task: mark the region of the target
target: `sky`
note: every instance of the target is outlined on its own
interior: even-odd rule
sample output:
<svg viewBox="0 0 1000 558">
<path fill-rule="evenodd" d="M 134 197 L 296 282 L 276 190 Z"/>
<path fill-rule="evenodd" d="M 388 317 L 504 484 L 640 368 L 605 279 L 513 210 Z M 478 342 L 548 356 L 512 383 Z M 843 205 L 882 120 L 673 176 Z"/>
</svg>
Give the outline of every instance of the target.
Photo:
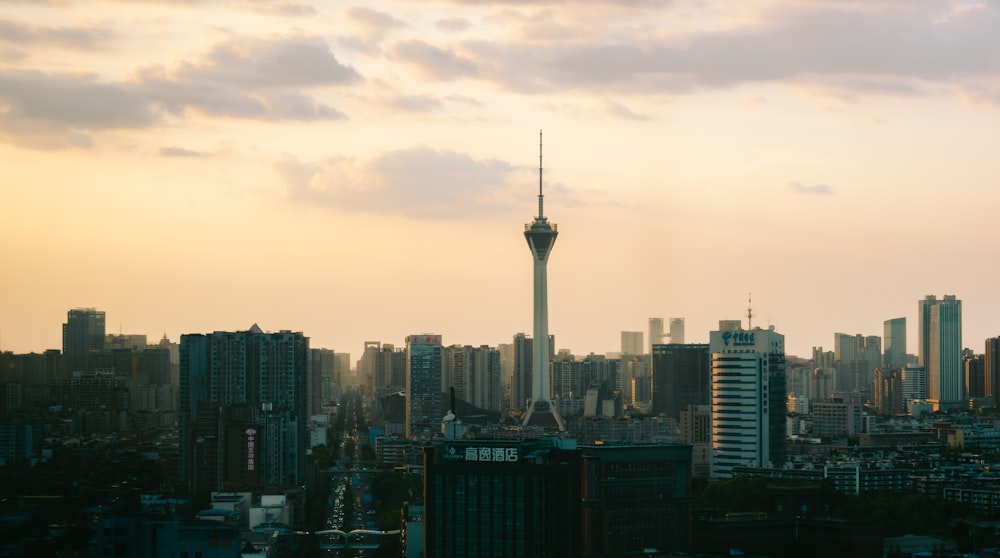
<svg viewBox="0 0 1000 558">
<path fill-rule="evenodd" d="M 537 211 L 540 130 L 543 134 L 545 214 L 560 230 L 548 264 L 549 326 L 558 347 L 580 355 L 620 350 L 620 332 L 646 330 L 648 317 L 685 317 L 687 342 L 705 342 L 719 320 L 743 318 L 785 334 L 787 354 L 809 356 L 814 345 L 832 350 L 834 332 L 881 336 L 885 319 L 907 317 L 910 354 L 915 352 L 917 300 L 952 293 L 963 301 L 963 344 L 981 353 L 985 338 L 1000 335 L 1000 291 L 994 278 L 1000 166 L 1000 4 L 989 2 L 900 0 L 622 0 L 170 1 L 0 0 L 0 349 L 22 353 L 61 347 L 61 327 L 70 308 L 93 307 L 106 311 L 108 332 L 163 336 L 249 329 L 303 331 L 314 346 L 359 355 L 366 340 L 403 345 L 406 334 L 438 333 L 446 344 L 496 345 L 532 328 L 532 262 L 522 231 Z"/>
</svg>

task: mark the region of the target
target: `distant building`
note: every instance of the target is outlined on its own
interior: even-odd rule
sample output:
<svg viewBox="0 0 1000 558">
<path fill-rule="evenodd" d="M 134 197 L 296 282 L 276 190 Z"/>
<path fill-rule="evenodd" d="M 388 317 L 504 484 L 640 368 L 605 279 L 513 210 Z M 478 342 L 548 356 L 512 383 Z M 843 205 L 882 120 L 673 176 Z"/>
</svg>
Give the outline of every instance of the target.
<svg viewBox="0 0 1000 558">
<path fill-rule="evenodd" d="M 961 302 L 953 295 L 945 295 L 941 301 L 933 295 L 929 295 L 919 302 L 918 310 L 919 318 L 919 362 L 927 371 L 927 399 L 938 411 L 962 406 L 965 398 L 964 377 L 962 366 L 962 323 Z"/>
<path fill-rule="evenodd" d="M 92 308 L 78 308 L 67 311 L 67 321 L 62 327 L 62 350 L 64 357 L 64 364 L 67 372 L 78 371 L 86 371 L 88 367 L 88 356 L 96 352 L 105 351 L 105 312 Z"/>
<path fill-rule="evenodd" d="M 810 414 L 812 418 L 812 431 L 815 436 L 825 438 L 856 438 L 862 431 L 861 417 L 863 406 L 852 393 L 838 393 L 826 400 L 812 400 L 810 407 Z"/>
<path fill-rule="evenodd" d="M 916 400 L 922 400 L 926 399 L 928 394 L 926 369 L 922 366 L 916 366 L 908 365 L 902 371 L 903 397 L 904 404 Z"/>
<path fill-rule="evenodd" d="M 678 420 L 681 412 L 687 405 L 706 405 L 710 403 L 711 373 L 711 358 L 708 344 L 671 344 L 654 344 L 652 355 L 652 405 L 651 410 L 654 415 L 664 415 Z"/>
<path fill-rule="evenodd" d="M 734 467 L 747 465 L 780 466 L 785 460 L 786 406 L 784 336 L 770 329 L 755 328 L 751 330 L 725 330 L 710 332 L 710 351 L 712 355 L 711 379 L 712 383 L 712 479 L 729 478 Z"/>
<path fill-rule="evenodd" d="M 680 442 L 691 444 L 692 448 L 692 461 L 691 468 L 693 477 L 706 478 L 710 477 L 712 443 L 711 434 L 711 405 L 704 405 L 689 405 L 681 411 L 679 424 L 680 432 Z"/>
<path fill-rule="evenodd" d="M 309 440 L 307 436 L 307 373 L 308 339 L 302 333 L 287 331 L 264 333 L 256 324 L 247 331 L 182 335 L 180 352 L 180 444 L 182 480 L 198 495 L 225 488 L 230 484 L 300 485 L 303 478 Z"/>
<path fill-rule="evenodd" d="M 651 353 L 653 345 L 662 343 L 665 336 L 664 329 L 664 322 L 663 318 L 651 318 L 648 319 L 648 332 L 649 338 L 647 347 L 649 353 Z"/>
<path fill-rule="evenodd" d="M 993 337 L 985 340 L 984 364 L 984 382 L 986 387 L 989 391 L 989 396 L 992 398 L 994 405 L 1000 403 L 1000 337 Z"/>
<path fill-rule="evenodd" d="M 434 433 L 439 432 L 442 416 L 442 369 L 443 349 L 440 335 L 428 334 L 407 336 L 406 341 L 406 416 L 406 434 L 407 438 L 424 437 L 430 438 Z"/>
<path fill-rule="evenodd" d="M 644 354 L 643 347 L 643 331 L 621 331 L 621 351 L 622 355 L 637 355 Z"/>
<path fill-rule="evenodd" d="M 906 339 L 906 317 L 900 317 L 884 321 L 884 330 L 883 343 L 884 353 L 882 365 L 892 370 L 897 370 L 907 366 Z"/>
<path fill-rule="evenodd" d="M 670 339 L 670 343 L 677 344 L 685 344 L 685 318 L 670 318 L 669 323 L 669 331 L 668 335 Z"/>
</svg>

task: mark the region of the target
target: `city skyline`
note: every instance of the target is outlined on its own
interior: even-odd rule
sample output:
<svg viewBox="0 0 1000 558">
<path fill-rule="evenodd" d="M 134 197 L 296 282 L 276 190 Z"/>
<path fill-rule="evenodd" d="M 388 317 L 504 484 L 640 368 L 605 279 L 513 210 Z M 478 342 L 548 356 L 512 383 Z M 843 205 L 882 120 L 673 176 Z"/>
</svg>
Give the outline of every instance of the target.
<svg viewBox="0 0 1000 558">
<path fill-rule="evenodd" d="M 994 76 L 998 67 L 1000 8 L 976 2 L 865 3 L 768 1 L 687 3 L 596 1 L 584 11 L 567 2 L 380 1 L 345 5 L 276 2 L 81 2 L 6 2 L 0 43 L 0 182 L 5 199 L 0 215 L 6 272 L 0 280 L 0 350 L 26 353 L 61 347 L 60 326 L 71 308 L 92 307 L 107 312 L 107 330 L 178 339 L 183 333 L 242 330 L 257 322 L 266 329 L 303 331 L 318 346 L 358 356 L 367 339 L 401 344 L 413 332 L 436 332 L 446 344 L 509 343 L 516 332 L 531 333 L 532 288 L 520 229 L 533 218 L 538 129 L 545 130 L 546 208 L 565 234 L 548 266 L 550 330 L 559 349 L 601 354 L 617 350 L 621 331 L 645 331 L 649 317 L 685 317 L 687 343 L 703 343 L 721 319 L 745 318 L 747 296 L 752 292 L 755 324 L 783 332 L 788 354 L 808 358 L 814 345 L 832 349 L 834 332 L 882 335 L 884 320 L 907 316 L 909 353 L 915 353 L 918 299 L 953 294 L 963 301 L 963 345 L 980 352 L 986 339 L 1000 334 L 1000 295 L 976 262 L 988 271 L 1000 109 Z"/>
</svg>

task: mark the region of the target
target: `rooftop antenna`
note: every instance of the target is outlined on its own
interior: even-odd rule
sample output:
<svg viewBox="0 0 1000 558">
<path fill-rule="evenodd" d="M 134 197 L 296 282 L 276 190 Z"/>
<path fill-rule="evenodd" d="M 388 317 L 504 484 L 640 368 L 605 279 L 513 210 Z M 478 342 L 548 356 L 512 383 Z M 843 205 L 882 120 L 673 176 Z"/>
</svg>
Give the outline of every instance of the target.
<svg viewBox="0 0 1000 558">
<path fill-rule="evenodd" d="M 542 175 L 543 170 L 542 159 L 542 129 L 539 132 L 539 184 L 538 207 L 538 220 L 544 220 L 543 211 Z"/>
<path fill-rule="evenodd" d="M 752 300 L 751 293 L 748 293 L 748 306 L 747 310 L 748 324 L 748 329 L 752 329 L 752 320 L 753 316 L 752 305 L 751 306 Z"/>
</svg>

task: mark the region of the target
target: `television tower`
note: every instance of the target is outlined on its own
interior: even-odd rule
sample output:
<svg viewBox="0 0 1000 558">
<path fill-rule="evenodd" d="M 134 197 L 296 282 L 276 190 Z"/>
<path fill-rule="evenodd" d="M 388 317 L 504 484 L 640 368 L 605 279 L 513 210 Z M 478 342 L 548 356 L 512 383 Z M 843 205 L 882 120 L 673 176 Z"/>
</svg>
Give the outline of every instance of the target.
<svg viewBox="0 0 1000 558">
<path fill-rule="evenodd" d="M 524 234 L 532 254 L 534 263 L 533 350 L 532 383 L 531 400 L 522 422 L 522 426 L 539 426 L 543 428 L 565 431 L 565 424 L 554 405 L 549 400 L 551 392 L 549 373 L 549 349 L 547 290 L 547 259 L 558 234 L 556 226 L 549 223 L 543 212 L 542 171 L 542 131 L 539 135 L 539 176 L 538 215 L 532 223 L 526 224 Z"/>
</svg>

